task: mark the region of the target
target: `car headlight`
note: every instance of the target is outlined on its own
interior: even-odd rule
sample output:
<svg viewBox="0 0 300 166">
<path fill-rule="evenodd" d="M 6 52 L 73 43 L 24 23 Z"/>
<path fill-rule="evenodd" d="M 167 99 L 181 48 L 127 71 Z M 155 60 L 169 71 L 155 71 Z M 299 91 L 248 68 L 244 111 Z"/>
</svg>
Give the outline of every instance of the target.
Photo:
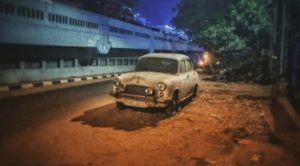
<svg viewBox="0 0 300 166">
<path fill-rule="evenodd" d="M 149 88 L 145 89 L 146 96 L 147 95 L 153 95 L 154 94 L 154 90 L 152 88 Z"/>
<path fill-rule="evenodd" d="M 121 81 L 118 79 L 116 79 L 114 83 L 115 86 L 120 86 L 121 85 Z"/>
<path fill-rule="evenodd" d="M 119 91 L 121 92 L 125 91 L 126 88 L 126 84 L 125 83 L 121 83 L 119 87 Z"/>
<path fill-rule="evenodd" d="M 166 89 L 166 84 L 162 82 L 159 82 L 156 87 L 158 90 L 163 91 Z"/>
</svg>

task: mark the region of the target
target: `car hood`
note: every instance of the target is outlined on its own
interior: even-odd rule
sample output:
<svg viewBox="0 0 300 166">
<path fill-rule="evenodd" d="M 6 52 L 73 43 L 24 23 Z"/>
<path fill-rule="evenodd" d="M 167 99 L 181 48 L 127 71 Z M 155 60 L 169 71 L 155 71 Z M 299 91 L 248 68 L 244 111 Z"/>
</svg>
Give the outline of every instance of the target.
<svg viewBox="0 0 300 166">
<path fill-rule="evenodd" d="M 153 72 L 131 72 L 133 73 L 128 73 L 122 74 L 119 78 L 122 83 L 129 84 L 134 84 L 146 86 L 152 87 L 156 86 L 158 82 L 165 82 L 175 76 L 175 75 L 165 73 Z"/>
</svg>

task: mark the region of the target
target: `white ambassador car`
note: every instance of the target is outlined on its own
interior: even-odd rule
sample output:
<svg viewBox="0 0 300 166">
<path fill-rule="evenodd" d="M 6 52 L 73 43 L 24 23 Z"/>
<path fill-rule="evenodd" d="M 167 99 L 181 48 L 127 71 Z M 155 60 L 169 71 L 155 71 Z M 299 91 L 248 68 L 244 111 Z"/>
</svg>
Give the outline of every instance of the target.
<svg viewBox="0 0 300 166">
<path fill-rule="evenodd" d="M 113 87 L 113 95 L 116 99 L 116 104 L 119 109 L 123 109 L 124 105 L 145 108 L 166 108 L 166 113 L 173 114 L 177 111 L 179 103 L 181 102 L 189 97 L 197 96 L 198 82 L 199 81 L 198 74 L 193 69 L 193 65 L 189 57 L 183 54 L 167 53 L 151 53 L 140 57 L 136 66 L 135 72 L 127 73 L 120 76 L 115 80 Z"/>
</svg>

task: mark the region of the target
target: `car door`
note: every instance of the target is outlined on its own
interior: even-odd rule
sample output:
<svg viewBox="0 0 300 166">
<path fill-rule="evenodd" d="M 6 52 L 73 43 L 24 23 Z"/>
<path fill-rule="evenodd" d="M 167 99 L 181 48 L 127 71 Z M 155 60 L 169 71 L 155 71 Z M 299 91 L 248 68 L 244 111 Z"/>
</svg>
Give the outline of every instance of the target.
<svg viewBox="0 0 300 166">
<path fill-rule="evenodd" d="M 191 60 L 190 59 L 186 59 L 185 62 L 186 67 L 186 71 L 187 77 L 186 75 L 187 87 L 187 95 L 191 94 L 193 91 L 194 86 L 196 81 L 196 72 L 194 72 Z"/>
<path fill-rule="evenodd" d="M 180 82 L 179 80 L 180 84 L 179 86 L 180 88 L 180 99 L 181 99 L 186 96 L 188 95 L 188 82 L 187 80 L 189 76 L 188 75 L 186 71 L 186 67 L 185 62 L 186 64 L 185 60 L 181 60 L 179 66 L 179 76 Z"/>
</svg>

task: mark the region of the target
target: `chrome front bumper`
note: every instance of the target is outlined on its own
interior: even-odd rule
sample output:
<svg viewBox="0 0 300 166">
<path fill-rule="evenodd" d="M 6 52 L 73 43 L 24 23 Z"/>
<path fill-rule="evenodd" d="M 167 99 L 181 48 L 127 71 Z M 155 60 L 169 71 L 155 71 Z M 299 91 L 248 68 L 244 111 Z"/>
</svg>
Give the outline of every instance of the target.
<svg viewBox="0 0 300 166">
<path fill-rule="evenodd" d="M 116 101 L 124 104 L 124 105 L 136 107 L 145 108 L 163 108 L 167 106 L 170 102 L 170 100 L 157 99 L 155 96 L 143 96 L 124 94 L 117 94 L 119 95 L 115 95 L 116 99 Z"/>
</svg>

